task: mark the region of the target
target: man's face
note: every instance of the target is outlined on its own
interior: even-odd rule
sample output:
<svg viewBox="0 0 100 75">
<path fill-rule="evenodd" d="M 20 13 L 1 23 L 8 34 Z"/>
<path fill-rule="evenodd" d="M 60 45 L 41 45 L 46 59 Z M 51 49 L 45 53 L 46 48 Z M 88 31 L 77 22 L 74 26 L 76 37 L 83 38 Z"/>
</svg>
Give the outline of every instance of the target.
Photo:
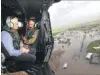
<svg viewBox="0 0 100 75">
<path fill-rule="evenodd" d="M 28 22 L 28 28 L 30 29 L 34 28 L 35 24 L 35 22 L 31 20 Z"/>
<path fill-rule="evenodd" d="M 14 30 L 18 30 L 18 18 L 14 17 L 16 18 L 11 19 L 11 23 L 13 24 L 13 28 Z"/>
</svg>

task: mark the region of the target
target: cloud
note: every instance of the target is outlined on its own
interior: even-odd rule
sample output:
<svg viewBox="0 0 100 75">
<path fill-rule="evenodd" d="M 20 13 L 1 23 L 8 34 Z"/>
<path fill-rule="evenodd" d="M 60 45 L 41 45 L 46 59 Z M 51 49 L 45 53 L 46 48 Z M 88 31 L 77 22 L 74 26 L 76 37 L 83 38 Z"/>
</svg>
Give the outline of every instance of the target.
<svg viewBox="0 0 100 75">
<path fill-rule="evenodd" d="M 85 22 L 92 19 L 96 19 L 100 17 L 100 1 L 61 1 L 61 2 L 53 4 L 49 9 L 48 12 L 49 10 L 51 22 L 52 26 L 52 28 L 55 28 L 63 26 L 69 25 L 75 22 L 75 23 L 78 22 Z"/>
</svg>

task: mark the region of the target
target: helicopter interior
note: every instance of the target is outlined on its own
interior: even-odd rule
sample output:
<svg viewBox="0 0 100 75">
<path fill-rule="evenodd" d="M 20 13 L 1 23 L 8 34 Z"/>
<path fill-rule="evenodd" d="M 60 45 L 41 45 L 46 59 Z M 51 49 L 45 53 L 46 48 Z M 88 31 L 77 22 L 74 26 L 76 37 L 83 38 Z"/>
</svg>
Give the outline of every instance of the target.
<svg viewBox="0 0 100 75">
<path fill-rule="evenodd" d="M 23 23 L 23 28 L 22 26 L 19 30 L 19 34 L 22 35 L 26 34 L 25 33 L 27 19 L 31 17 L 31 16 L 35 16 L 36 18 L 36 24 L 37 22 L 36 28 L 39 29 L 39 34 L 37 35 L 39 35 L 37 39 L 38 40 L 36 49 L 37 50 L 36 55 L 36 63 L 43 64 L 43 62 L 48 63 L 53 47 L 53 40 L 51 28 L 50 19 L 49 14 L 47 10 L 49 7 L 49 6 L 54 2 L 52 1 L 57 2 L 61 0 L 51 0 L 53 1 L 49 0 L 8 0 L 10 1 L 6 0 L 2 0 L 1 3 L 1 29 L 3 32 L 3 27 L 6 23 L 6 18 L 14 13 L 16 13 L 18 16 L 19 20 Z M 2 64 L 7 67 L 5 69 L 3 66 L 2 71 L 3 69 L 3 73 L 8 71 L 10 72 L 14 72 L 28 69 L 29 68 L 33 66 L 29 64 L 28 65 L 27 67 L 26 64 L 28 63 L 18 63 L 17 65 L 15 61 L 13 61 L 13 57 L 10 57 L 3 44 L 1 42 L 1 52 L 5 55 L 5 59 Z M 35 63 L 35 68 L 36 66 L 38 70 L 39 68 L 37 64 L 37 67 Z M 18 67 L 16 70 L 16 66 Z"/>
</svg>

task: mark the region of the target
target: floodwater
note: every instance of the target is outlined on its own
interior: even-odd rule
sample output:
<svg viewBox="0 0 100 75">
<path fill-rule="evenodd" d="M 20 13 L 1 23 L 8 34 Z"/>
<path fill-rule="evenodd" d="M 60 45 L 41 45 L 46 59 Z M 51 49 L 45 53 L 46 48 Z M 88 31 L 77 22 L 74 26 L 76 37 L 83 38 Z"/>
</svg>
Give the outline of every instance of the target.
<svg viewBox="0 0 100 75">
<path fill-rule="evenodd" d="M 100 39 L 100 30 L 98 31 L 92 31 L 87 33 L 80 31 L 67 31 L 62 34 L 58 34 L 55 38 L 54 50 L 53 50 L 51 58 L 49 63 L 51 67 L 55 72 L 56 75 L 100 75 L 100 65 L 96 64 L 90 64 L 88 60 L 85 59 L 85 57 L 87 53 L 87 48 L 88 44 L 95 40 L 96 40 Z M 69 64 L 68 65 L 66 69 L 63 68 L 63 66 L 65 62 Z M 63 40 L 61 41 L 67 41 L 67 43 L 62 43 L 58 41 L 61 40 L 59 41 Z M 59 38 L 60 36 L 60 40 Z"/>
</svg>

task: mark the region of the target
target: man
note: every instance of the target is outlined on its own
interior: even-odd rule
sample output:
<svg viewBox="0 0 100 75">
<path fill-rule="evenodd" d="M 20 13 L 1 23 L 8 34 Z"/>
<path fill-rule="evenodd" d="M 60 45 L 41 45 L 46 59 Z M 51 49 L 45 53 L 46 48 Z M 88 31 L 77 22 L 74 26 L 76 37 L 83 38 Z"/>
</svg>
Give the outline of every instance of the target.
<svg viewBox="0 0 100 75">
<path fill-rule="evenodd" d="M 26 62 L 24 61 L 29 62 L 33 62 L 37 59 L 36 58 L 34 55 L 30 54 L 30 50 L 23 47 L 20 48 L 20 38 L 18 32 L 18 18 L 14 15 L 15 16 L 11 16 L 7 17 L 6 24 L 4 27 L 4 31 L 2 31 L 1 36 L 1 41 L 4 45 L 4 46 L 8 52 L 10 56 L 14 56 L 17 57 L 13 60 L 19 61 L 23 61 Z"/>
<path fill-rule="evenodd" d="M 37 39 L 36 41 L 38 35 L 38 31 L 35 27 L 35 18 L 33 17 L 34 18 L 30 18 L 28 21 L 27 26 L 26 33 L 25 37 L 21 38 L 25 41 L 23 41 L 25 45 L 23 46 L 28 46 L 31 51 L 31 53 L 35 54 L 36 52 L 36 43 Z"/>
</svg>

